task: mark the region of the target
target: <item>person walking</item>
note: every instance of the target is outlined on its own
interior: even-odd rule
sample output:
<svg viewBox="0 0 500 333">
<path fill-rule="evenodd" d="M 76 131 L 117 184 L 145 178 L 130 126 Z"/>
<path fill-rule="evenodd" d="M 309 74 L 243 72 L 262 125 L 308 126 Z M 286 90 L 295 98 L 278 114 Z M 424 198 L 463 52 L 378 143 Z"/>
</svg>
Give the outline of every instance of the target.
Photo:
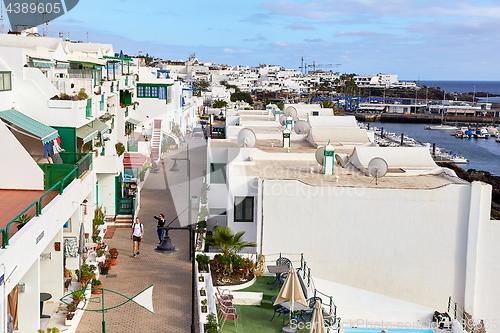
<svg viewBox="0 0 500 333">
<path fill-rule="evenodd" d="M 132 226 L 131 237 L 132 240 L 133 238 L 133 256 L 135 257 L 140 254 L 140 245 L 142 238 L 144 234 L 144 230 L 143 226 L 140 222 L 140 218 L 139 220 L 138 216 Z M 137 248 L 137 253 L 136 251 Z"/>
<path fill-rule="evenodd" d="M 159 239 L 159 244 L 161 244 L 165 233 L 165 229 L 159 229 L 162 228 L 165 226 L 165 222 L 164 215 L 162 214 L 157 215 L 159 216 L 154 216 L 158 223 L 157 227 L 157 231 Z"/>
</svg>

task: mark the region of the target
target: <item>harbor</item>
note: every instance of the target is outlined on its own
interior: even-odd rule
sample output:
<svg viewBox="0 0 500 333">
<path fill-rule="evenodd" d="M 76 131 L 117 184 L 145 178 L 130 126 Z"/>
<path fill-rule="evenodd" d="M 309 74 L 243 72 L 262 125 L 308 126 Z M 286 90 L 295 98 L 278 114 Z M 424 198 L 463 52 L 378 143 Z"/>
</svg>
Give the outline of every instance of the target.
<svg viewBox="0 0 500 333">
<path fill-rule="evenodd" d="M 426 130 L 425 125 L 421 124 L 391 123 L 376 123 L 376 128 L 383 129 L 386 142 L 393 145 L 401 145 L 400 134 L 404 133 L 405 138 L 403 143 L 409 145 L 413 142 L 410 138 L 419 143 L 429 143 L 432 151 L 432 145 L 433 143 L 442 150 L 453 156 L 462 156 L 469 161 L 467 164 L 456 164 L 461 168 L 465 170 L 472 169 L 486 171 L 494 175 L 500 175 L 500 144 L 492 136 L 488 139 L 479 139 L 471 138 L 459 140 L 454 136 L 450 135 L 453 131 Z M 395 133 L 399 134 L 389 138 L 388 132 Z M 366 126 L 370 125 L 370 131 L 375 125 L 371 123 L 366 123 Z M 379 135 L 375 136 L 380 140 Z"/>
<path fill-rule="evenodd" d="M 450 163 L 458 165 L 464 165 L 470 162 L 464 157 L 443 148 L 439 147 L 434 143 L 417 141 L 413 138 L 408 136 L 403 133 L 399 135 L 390 131 L 386 131 L 382 128 L 379 128 L 372 126 L 370 128 L 368 124 L 361 124 L 361 127 L 365 129 L 370 130 L 374 133 L 375 141 L 379 147 L 395 147 L 399 146 L 414 147 L 426 147 L 430 150 L 432 158 L 437 164 L 446 163 Z"/>
</svg>

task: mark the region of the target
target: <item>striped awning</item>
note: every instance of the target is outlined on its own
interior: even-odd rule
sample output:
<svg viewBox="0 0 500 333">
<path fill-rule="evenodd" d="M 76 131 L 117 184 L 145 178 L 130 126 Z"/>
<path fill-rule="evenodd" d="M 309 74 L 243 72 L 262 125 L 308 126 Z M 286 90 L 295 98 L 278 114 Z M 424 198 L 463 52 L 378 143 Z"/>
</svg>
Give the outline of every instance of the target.
<svg viewBox="0 0 500 333">
<path fill-rule="evenodd" d="M 125 121 L 128 122 L 134 125 L 138 125 L 140 122 L 140 121 L 130 118 Z"/>
<path fill-rule="evenodd" d="M 32 60 L 34 67 L 45 68 L 55 67 L 55 62 L 51 60 L 45 59 L 33 58 L 29 58 Z"/>
<path fill-rule="evenodd" d="M 41 139 L 42 143 L 45 144 L 59 137 L 58 131 L 53 128 L 25 115 L 18 111 L 14 109 L 4 111 L 0 111 L 0 118 L 4 121 L 10 123 L 23 130 Z"/>
<path fill-rule="evenodd" d="M 70 64 L 67 62 L 63 62 L 57 61 L 57 68 L 70 68 Z"/>
<path fill-rule="evenodd" d="M 109 128 L 107 125 L 96 119 L 90 123 L 81 127 L 76 130 L 76 135 L 79 139 L 83 140 L 83 144 L 84 144 L 90 141 L 94 138 L 100 133 L 106 132 Z"/>
</svg>

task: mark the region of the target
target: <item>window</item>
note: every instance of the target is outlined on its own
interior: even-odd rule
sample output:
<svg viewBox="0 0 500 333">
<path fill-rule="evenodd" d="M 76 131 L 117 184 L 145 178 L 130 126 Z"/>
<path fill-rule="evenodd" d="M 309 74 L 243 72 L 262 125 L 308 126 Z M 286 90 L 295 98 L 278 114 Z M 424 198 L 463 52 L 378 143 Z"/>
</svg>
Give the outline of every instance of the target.
<svg viewBox="0 0 500 333">
<path fill-rule="evenodd" d="M 12 89 L 11 84 L 11 72 L 0 72 L 0 91 L 9 91 Z"/>
<path fill-rule="evenodd" d="M 144 87 L 142 86 L 138 86 L 137 89 L 137 96 L 140 97 L 144 97 Z"/>
<path fill-rule="evenodd" d="M 213 184 L 226 184 L 226 164 L 222 163 L 211 163 L 210 166 L 210 182 Z"/>
<path fill-rule="evenodd" d="M 162 86 L 163 87 L 159 87 L 159 99 L 166 100 L 166 87 Z"/>
<path fill-rule="evenodd" d="M 226 209 L 224 208 L 211 208 L 210 211 L 210 215 L 226 215 Z"/>
<path fill-rule="evenodd" d="M 312 116 L 319 116 L 319 111 L 313 111 L 312 114 Z"/>
<path fill-rule="evenodd" d="M 151 87 L 152 97 L 154 97 L 158 98 L 158 88 L 157 86 L 153 86 Z"/>
<path fill-rule="evenodd" d="M 144 89 L 144 97 L 151 97 L 151 86 L 145 86 Z"/>
<path fill-rule="evenodd" d="M 254 197 L 234 197 L 234 222 L 253 222 L 254 201 Z"/>
</svg>

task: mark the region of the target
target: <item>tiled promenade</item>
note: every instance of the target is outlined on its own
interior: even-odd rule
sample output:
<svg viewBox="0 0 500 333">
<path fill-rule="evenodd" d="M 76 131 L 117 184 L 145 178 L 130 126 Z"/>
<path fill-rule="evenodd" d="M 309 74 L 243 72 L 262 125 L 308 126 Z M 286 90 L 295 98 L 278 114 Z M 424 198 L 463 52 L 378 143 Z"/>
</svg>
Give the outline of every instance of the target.
<svg viewBox="0 0 500 333">
<path fill-rule="evenodd" d="M 168 223 L 176 217 L 177 213 L 168 184 L 185 182 L 186 177 L 186 163 L 179 162 L 182 171 L 176 173 L 168 172 L 173 163 L 169 160 L 185 148 L 182 147 L 163 159 L 163 166 L 158 173 L 150 173 L 141 193 L 141 206 L 139 217 L 144 226 L 145 233 L 138 258 L 132 257 L 132 241 L 130 237 L 131 230 L 127 228 L 117 228 L 112 239 L 105 239 L 110 248 L 115 247 L 119 250 L 118 264 L 109 271 L 108 277 L 101 276 L 103 287 L 131 297 L 153 284 L 153 298 L 154 314 L 131 302 L 105 313 L 106 333 L 139 332 L 148 332 L 152 333 L 169 332 L 188 333 L 191 327 L 191 264 L 189 260 L 189 241 L 188 232 L 183 230 L 171 230 L 170 236 L 178 251 L 171 254 L 161 254 L 154 251 L 158 244 L 155 215 L 163 213 Z M 102 313 L 86 311 L 76 333 L 96 333 L 102 331 Z M 204 162 L 205 140 L 188 140 L 194 143 L 196 154 L 191 155 L 192 178 L 199 178 Z M 105 298 L 105 308 L 115 306 L 127 299 L 106 291 Z M 197 181 L 191 187 L 192 195 L 199 195 L 201 182 Z M 101 304 L 91 303 L 88 309 L 99 309 Z M 171 226 L 179 226 L 178 219 Z M 185 201 L 187 206 L 187 192 L 184 192 Z M 179 213 L 186 207 L 177 207 Z M 183 193 L 177 192 L 173 195 L 179 196 Z M 196 221 L 196 214 L 193 214 L 193 221 Z"/>
</svg>

